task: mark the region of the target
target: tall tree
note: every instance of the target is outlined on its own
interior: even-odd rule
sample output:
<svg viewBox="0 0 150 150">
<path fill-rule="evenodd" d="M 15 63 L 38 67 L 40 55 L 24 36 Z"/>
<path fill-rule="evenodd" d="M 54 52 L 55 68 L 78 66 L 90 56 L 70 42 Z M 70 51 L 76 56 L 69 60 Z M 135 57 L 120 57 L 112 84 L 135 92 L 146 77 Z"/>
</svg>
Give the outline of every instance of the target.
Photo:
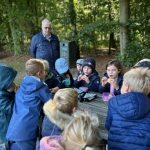
<svg viewBox="0 0 150 150">
<path fill-rule="evenodd" d="M 127 24 L 126 24 L 129 19 L 130 13 L 130 0 L 119 0 L 120 8 L 120 17 L 119 15 L 120 19 L 120 25 L 121 23 L 120 28 L 120 51 L 121 55 L 124 55 L 126 52 L 127 45 L 129 40 L 128 39 L 128 30 L 129 32 L 128 28 Z"/>
</svg>

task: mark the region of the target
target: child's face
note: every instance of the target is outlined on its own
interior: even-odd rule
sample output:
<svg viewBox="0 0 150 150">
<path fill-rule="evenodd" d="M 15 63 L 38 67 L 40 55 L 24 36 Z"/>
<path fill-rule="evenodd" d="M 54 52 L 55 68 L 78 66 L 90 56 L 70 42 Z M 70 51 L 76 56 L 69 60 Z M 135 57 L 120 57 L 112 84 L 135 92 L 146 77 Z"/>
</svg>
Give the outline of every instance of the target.
<svg viewBox="0 0 150 150">
<path fill-rule="evenodd" d="M 87 75 L 93 74 L 92 73 L 92 69 L 90 67 L 86 66 L 84 66 L 83 69 L 84 74 Z"/>
<path fill-rule="evenodd" d="M 119 73 L 120 73 L 120 69 L 119 71 L 118 68 L 113 65 L 109 65 L 111 66 L 107 66 L 107 73 L 110 79 L 111 78 L 116 79 L 117 78 Z"/>
<path fill-rule="evenodd" d="M 78 64 L 76 64 L 76 67 L 78 71 L 82 71 L 82 65 Z"/>
</svg>

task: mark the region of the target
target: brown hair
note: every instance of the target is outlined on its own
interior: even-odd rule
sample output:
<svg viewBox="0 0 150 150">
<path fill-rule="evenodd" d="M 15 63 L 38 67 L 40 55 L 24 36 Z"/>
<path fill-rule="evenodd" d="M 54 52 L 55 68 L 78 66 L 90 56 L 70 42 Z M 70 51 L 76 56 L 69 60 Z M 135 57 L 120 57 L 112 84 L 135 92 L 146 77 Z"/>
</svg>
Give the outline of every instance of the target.
<svg viewBox="0 0 150 150">
<path fill-rule="evenodd" d="M 120 71 L 122 70 L 122 66 L 120 61 L 116 59 L 113 59 L 109 61 L 108 62 L 106 65 L 106 69 L 107 71 L 107 67 L 113 65 Z"/>
</svg>

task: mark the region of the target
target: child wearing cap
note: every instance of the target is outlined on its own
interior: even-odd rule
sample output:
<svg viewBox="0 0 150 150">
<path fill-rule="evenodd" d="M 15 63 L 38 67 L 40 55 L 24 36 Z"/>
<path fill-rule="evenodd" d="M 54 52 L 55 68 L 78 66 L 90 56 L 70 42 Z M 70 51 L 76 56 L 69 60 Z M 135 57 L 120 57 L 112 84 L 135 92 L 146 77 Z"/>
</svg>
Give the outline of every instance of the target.
<svg viewBox="0 0 150 150">
<path fill-rule="evenodd" d="M 96 64 L 94 59 L 91 57 L 87 57 L 89 58 L 84 59 L 82 66 L 83 74 L 80 74 L 76 80 L 74 82 L 74 87 L 78 88 L 81 87 L 88 87 L 88 90 L 96 92 L 98 92 L 98 88 L 100 83 L 100 78 L 97 71 L 95 69 Z"/>
<path fill-rule="evenodd" d="M 77 71 L 77 76 L 76 79 L 82 72 L 82 66 L 84 59 L 78 59 L 76 62 L 76 66 L 78 73 Z"/>
<path fill-rule="evenodd" d="M 60 58 L 56 60 L 55 64 L 55 68 L 56 72 L 55 70 L 54 75 L 56 80 L 56 84 L 57 86 L 51 89 L 52 94 L 53 93 L 56 93 L 59 89 L 63 88 L 72 87 L 74 85 L 74 81 L 71 73 L 70 72 L 69 67 L 68 69 L 68 65 L 65 59 L 64 58 Z"/>
<path fill-rule="evenodd" d="M 145 59 L 147 58 L 143 59 L 136 63 L 132 68 L 135 68 L 133 69 L 138 68 L 146 68 L 150 69 L 150 59 Z M 150 98 L 150 92 L 147 96 Z"/>
</svg>

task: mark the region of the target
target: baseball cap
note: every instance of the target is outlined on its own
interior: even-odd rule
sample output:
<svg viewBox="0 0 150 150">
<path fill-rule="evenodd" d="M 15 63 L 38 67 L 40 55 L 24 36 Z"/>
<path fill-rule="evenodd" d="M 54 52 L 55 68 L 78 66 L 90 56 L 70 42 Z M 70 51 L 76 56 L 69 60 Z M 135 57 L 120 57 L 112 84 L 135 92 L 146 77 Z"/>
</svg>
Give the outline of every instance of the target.
<svg viewBox="0 0 150 150">
<path fill-rule="evenodd" d="M 68 68 L 69 70 L 68 65 L 65 59 L 64 58 L 60 58 L 58 59 L 57 59 L 55 63 L 55 67 L 57 70 L 59 74 L 63 74 L 63 73 L 67 72 Z"/>
</svg>

